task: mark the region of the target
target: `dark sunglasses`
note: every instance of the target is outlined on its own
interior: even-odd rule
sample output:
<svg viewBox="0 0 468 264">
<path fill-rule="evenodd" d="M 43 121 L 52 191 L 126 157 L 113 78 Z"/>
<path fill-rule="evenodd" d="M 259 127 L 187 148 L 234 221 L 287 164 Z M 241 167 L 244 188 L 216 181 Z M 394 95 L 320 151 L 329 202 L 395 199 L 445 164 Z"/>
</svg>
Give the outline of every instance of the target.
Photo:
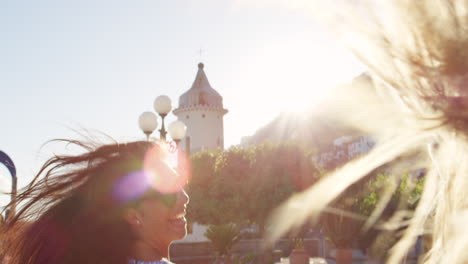
<svg viewBox="0 0 468 264">
<path fill-rule="evenodd" d="M 177 193 L 163 194 L 153 190 L 150 190 L 142 196 L 139 200 L 140 201 L 148 200 L 149 199 L 153 199 L 160 200 L 166 207 L 171 208 L 175 206 L 177 199 Z"/>
</svg>

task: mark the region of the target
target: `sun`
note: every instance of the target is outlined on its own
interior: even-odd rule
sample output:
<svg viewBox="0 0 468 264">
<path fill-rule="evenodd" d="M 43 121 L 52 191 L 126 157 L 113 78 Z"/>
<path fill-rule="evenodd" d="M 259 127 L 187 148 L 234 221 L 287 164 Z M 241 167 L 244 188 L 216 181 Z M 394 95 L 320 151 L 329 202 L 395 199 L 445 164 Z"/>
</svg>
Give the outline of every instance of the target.
<svg viewBox="0 0 468 264">
<path fill-rule="evenodd" d="M 287 40 L 279 43 L 272 43 L 257 55 L 250 69 L 254 69 L 248 73 L 249 82 L 260 89 L 253 91 L 255 98 L 263 98 L 261 106 L 275 112 L 301 112 L 317 105 L 330 95 L 331 89 L 341 84 L 347 83 L 363 72 L 365 68 L 349 52 L 332 44 L 315 43 L 313 39 L 319 42 L 320 38 L 305 38 L 302 43 L 291 42 Z"/>
</svg>

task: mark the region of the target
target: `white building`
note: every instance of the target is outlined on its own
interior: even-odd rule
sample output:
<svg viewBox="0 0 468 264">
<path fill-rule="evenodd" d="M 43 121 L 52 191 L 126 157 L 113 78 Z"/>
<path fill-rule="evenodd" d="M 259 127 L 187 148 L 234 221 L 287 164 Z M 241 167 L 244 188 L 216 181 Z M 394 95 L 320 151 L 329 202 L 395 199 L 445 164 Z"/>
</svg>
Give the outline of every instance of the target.
<svg viewBox="0 0 468 264">
<path fill-rule="evenodd" d="M 190 89 L 179 97 L 179 107 L 172 112 L 177 116 L 179 120 L 185 123 L 187 127 L 187 132 L 185 140 L 181 144 L 182 148 L 188 151 L 186 153 L 194 153 L 199 151 L 211 149 L 224 148 L 224 132 L 223 117 L 228 111 L 223 108 L 223 97 L 215 90 L 211 86 L 204 71 L 204 63 L 199 63 L 196 77 Z"/>
<path fill-rule="evenodd" d="M 192 226 L 188 228 L 189 230 L 188 234 L 187 235 L 184 239 L 176 241 L 176 243 L 189 243 L 204 242 L 208 242 L 209 240 L 205 235 L 206 230 L 207 232 L 208 226 L 199 224 L 197 223 L 191 223 Z"/>
<path fill-rule="evenodd" d="M 333 145 L 331 151 L 324 152 L 319 154 L 313 158 L 317 163 L 319 165 L 325 168 L 333 168 L 338 165 L 342 165 L 346 162 L 358 156 L 369 152 L 373 148 L 376 143 L 375 139 L 369 135 L 365 135 L 357 138 L 353 138 L 349 136 L 345 136 L 338 138 L 333 141 Z"/>
<path fill-rule="evenodd" d="M 351 142 L 347 147 L 348 147 L 348 156 L 350 157 L 354 157 L 362 154 L 367 153 L 374 147 L 375 143 L 376 143 L 374 138 L 370 135 L 360 136 L 357 140 Z"/>
<path fill-rule="evenodd" d="M 187 126 L 187 133 L 183 142 L 181 142 L 181 147 L 191 154 L 201 151 L 211 149 L 224 148 L 224 131 L 223 116 L 229 111 L 223 108 L 223 97 L 215 90 L 211 86 L 204 71 L 204 63 L 198 63 L 198 71 L 194 81 L 190 89 L 184 93 L 179 98 L 179 105 L 173 112 L 176 117 Z M 208 240 L 204 235 L 208 227 L 194 222 L 190 233 L 182 240 L 177 243 L 207 242 Z"/>
<path fill-rule="evenodd" d="M 343 136 L 339 138 L 338 138 L 333 141 L 334 146 L 338 147 L 342 145 L 351 141 L 352 141 L 352 137 L 350 136 Z"/>
</svg>

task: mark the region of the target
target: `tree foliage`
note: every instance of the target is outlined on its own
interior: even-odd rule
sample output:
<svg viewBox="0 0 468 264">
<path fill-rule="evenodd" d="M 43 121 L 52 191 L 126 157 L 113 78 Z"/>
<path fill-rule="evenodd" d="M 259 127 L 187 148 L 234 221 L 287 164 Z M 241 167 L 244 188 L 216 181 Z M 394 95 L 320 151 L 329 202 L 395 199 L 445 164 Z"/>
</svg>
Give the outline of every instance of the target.
<svg viewBox="0 0 468 264">
<path fill-rule="evenodd" d="M 234 147 L 224 151 L 212 151 L 197 153 L 191 157 L 192 167 L 192 179 L 188 189 L 191 199 L 188 212 L 190 220 L 205 224 L 242 223 L 254 223 L 259 225 L 261 232 L 267 218 L 273 209 L 295 192 L 309 186 L 314 182 L 317 171 L 311 159 L 301 147 L 293 144 L 264 144 L 245 148 Z"/>
<path fill-rule="evenodd" d="M 388 174 L 380 173 L 373 174 L 354 184 L 339 196 L 331 205 L 336 211 L 332 213 L 326 213 L 322 216 L 321 221 L 322 226 L 327 237 L 338 247 L 350 247 L 354 242 L 358 242 L 362 248 L 366 248 L 372 244 L 381 232 L 379 229 L 372 229 L 365 234 L 361 233 L 364 225 L 364 221 L 345 216 L 349 213 L 366 217 L 370 216 L 383 197 L 384 192 L 388 188 L 393 188 L 394 190 L 389 201 L 383 209 L 378 222 L 382 222 L 387 220 L 398 210 L 413 210 L 416 206 L 423 189 L 424 182 L 424 178 L 413 178 L 407 170 L 399 177 L 395 177 Z"/>
</svg>

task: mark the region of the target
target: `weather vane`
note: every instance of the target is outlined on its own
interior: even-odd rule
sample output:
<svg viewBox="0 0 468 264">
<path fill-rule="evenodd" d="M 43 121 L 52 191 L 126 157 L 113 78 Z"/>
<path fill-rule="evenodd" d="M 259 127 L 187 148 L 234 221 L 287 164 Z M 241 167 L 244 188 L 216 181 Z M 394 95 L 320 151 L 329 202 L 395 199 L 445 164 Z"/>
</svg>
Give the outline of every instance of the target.
<svg viewBox="0 0 468 264">
<path fill-rule="evenodd" d="M 202 56 L 204 51 L 201 47 L 198 51 L 199 55 L 199 60 L 202 61 Z"/>
</svg>

